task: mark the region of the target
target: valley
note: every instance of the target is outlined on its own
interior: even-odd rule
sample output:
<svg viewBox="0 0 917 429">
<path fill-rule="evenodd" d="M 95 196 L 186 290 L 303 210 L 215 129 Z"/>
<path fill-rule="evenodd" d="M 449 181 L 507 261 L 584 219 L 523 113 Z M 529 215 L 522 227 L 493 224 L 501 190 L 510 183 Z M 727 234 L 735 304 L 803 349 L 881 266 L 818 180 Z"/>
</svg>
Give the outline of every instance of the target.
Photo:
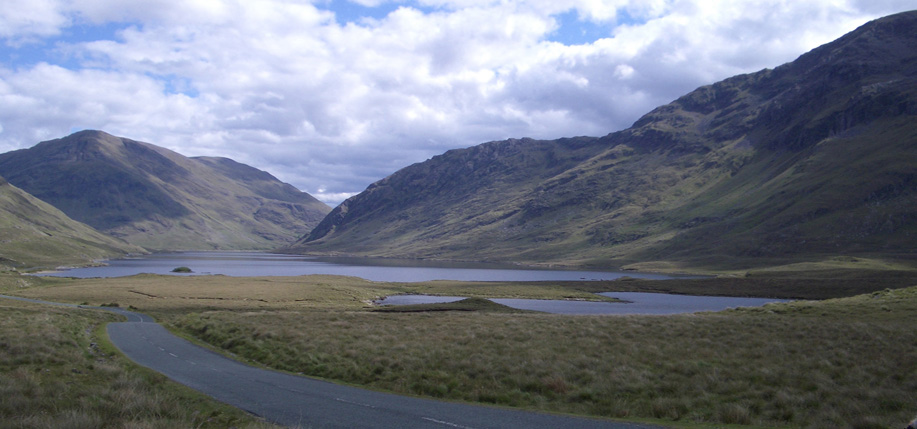
<svg viewBox="0 0 917 429">
<path fill-rule="evenodd" d="M 222 157 L 187 157 L 169 149 L 96 130 L 84 130 L 0 156 L 0 294 L 73 304 L 127 308 L 149 314 L 178 336 L 247 364 L 399 395 L 670 427 L 902 427 L 914 417 L 917 365 L 917 185 L 917 11 L 877 19 L 786 64 L 705 85 L 645 114 L 630 127 L 601 137 L 580 136 L 548 140 L 514 138 L 448 151 L 384 177 L 333 208 L 265 171 Z M 0 299 L 0 421 L 16 427 L 271 427 L 271 423 L 225 405 L 130 362 L 111 346 L 102 328 L 118 318 L 92 309 L 50 307 Z M 421 263 L 488 262 L 532 267 L 622 271 L 614 280 L 562 279 L 539 281 L 397 280 L 355 275 L 287 275 L 271 258 L 365 257 L 387 266 L 402 258 Z M 788 299 L 760 307 L 673 315 L 579 316 L 515 310 L 490 299 L 601 300 L 600 292 L 637 292 Z M 89 266 L 125 256 L 178 251 L 253 252 L 268 272 L 258 276 L 225 274 L 182 263 L 189 275 L 139 274 L 107 278 L 44 277 L 31 274 L 64 266 Z M 463 296 L 458 302 L 385 307 L 373 303 L 388 295 Z M 652 273 L 692 274 L 696 277 L 650 278 Z"/>
<path fill-rule="evenodd" d="M 146 249 L 106 235 L 82 223 L 75 221 L 53 206 L 12 185 L 0 178 L 0 244 L 0 269 L 28 271 L 41 268 L 54 268 L 60 266 L 77 266 L 91 264 L 98 260 L 114 258 L 128 254 L 146 253 Z"/>
</svg>

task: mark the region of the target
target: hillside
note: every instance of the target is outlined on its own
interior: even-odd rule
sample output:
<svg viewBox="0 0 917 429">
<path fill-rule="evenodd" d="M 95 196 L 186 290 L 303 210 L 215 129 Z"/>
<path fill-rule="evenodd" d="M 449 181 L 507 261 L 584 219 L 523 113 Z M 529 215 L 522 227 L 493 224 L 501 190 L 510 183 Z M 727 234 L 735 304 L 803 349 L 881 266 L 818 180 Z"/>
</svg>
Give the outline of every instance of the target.
<svg viewBox="0 0 917 429">
<path fill-rule="evenodd" d="M 0 269 L 15 269 L 26 270 L 39 267 L 51 268 L 63 265 L 85 265 L 97 260 L 117 257 L 130 253 L 142 253 L 144 250 L 103 234 L 84 224 L 72 220 L 59 210 L 19 189 L 0 177 L 0 250 Z"/>
<path fill-rule="evenodd" d="M 293 252 L 336 252 L 362 255 L 557 263 L 610 266 L 661 261 L 697 265 L 756 265 L 847 255 L 913 258 L 917 235 L 917 86 L 917 11 L 876 20 L 787 64 L 707 85 L 643 116 L 631 128 L 599 138 L 586 137 L 553 141 L 509 140 L 449 152 L 404 169 L 376 183 L 337 207 L 313 232 L 290 247 Z"/>
<path fill-rule="evenodd" d="M 11 183 L 58 208 L 72 218 L 126 241 L 153 250 L 269 249 L 281 246 L 310 231 L 330 209 L 325 204 L 264 172 L 225 158 L 188 158 L 158 146 L 109 135 L 100 131 L 82 131 L 61 139 L 43 142 L 33 147 L 0 155 L 0 173 Z"/>
</svg>

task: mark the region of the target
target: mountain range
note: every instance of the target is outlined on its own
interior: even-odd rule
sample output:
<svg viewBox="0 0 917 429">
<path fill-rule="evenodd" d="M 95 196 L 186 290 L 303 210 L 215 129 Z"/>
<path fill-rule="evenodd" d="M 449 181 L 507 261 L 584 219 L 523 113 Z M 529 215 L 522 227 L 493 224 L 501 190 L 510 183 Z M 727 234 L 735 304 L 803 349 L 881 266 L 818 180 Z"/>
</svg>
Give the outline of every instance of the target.
<svg viewBox="0 0 917 429">
<path fill-rule="evenodd" d="M 158 146 L 90 130 L 0 155 L 0 252 L 0 266 L 13 268 L 78 263 L 151 250 L 270 250 L 300 253 L 645 268 L 759 266 L 846 256 L 862 256 L 913 260 L 917 236 L 917 59 L 917 12 L 906 12 L 874 21 L 783 66 L 737 76 L 700 88 L 644 115 L 630 128 L 600 137 L 574 137 L 555 140 L 511 139 L 451 151 L 407 167 L 375 183 L 333 209 L 265 172 L 226 158 L 187 157 Z"/>
<path fill-rule="evenodd" d="M 735 262 L 761 264 L 844 255 L 879 255 L 913 259 L 917 231 L 917 12 L 907 12 L 873 21 L 780 67 L 737 76 L 700 88 L 646 114 L 630 128 L 601 137 L 582 137 L 553 140 L 511 139 L 453 151 L 407 167 L 375 183 L 337 207 L 309 233 L 285 250 L 300 253 L 343 253 L 351 255 L 638 267 L 649 261 L 714 266 Z"/>
<path fill-rule="evenodd" d="M 161 147 L 111 135 L 100 131 L 87 130 L 59 139 L 42 142 L 30 148 L 0 154 L 0 174 L 10 183 L 58 209 L 74 220 L 84 223 L 104 233 L 149 250 L 267 250 L 282 246 L 309 232 L 331 209 L 324 203 L 265 172 L 226 158 L 206 157 L 189 158 Z"/>
</svg>

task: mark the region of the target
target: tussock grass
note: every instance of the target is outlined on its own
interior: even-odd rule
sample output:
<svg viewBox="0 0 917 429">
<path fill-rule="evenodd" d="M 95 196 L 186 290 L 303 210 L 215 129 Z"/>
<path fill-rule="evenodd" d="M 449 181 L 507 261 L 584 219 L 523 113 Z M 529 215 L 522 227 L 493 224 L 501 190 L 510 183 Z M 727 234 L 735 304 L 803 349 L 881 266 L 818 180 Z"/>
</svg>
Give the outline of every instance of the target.
<svg viewBox="0 0 917 429">
<path fill-rule="evenodd" d="M 266 366 L 408 394 L 607 417 L 650 418 L 696 423 L 808 427 L 894 427 L 911 418 L 914 411 L 913 392 L 917 391 L 917 329 L 917 287 L 836 300 L 772 305 L 757 309 L 680 316 L 574 317 L 555 315 L 451 312 L 397 314 L 354 311 L 210 312 L 188 315 L 176 321 L 174 327 L 215 346 Z"/>
<path fill-rule="evenodd" d="M 79 280 L 0 277 L 0 286 L 6 293 L 67 302 L 96 304 L 114 302 L 152 314 L 175 331 L 247 360 L 278 369 L 407 394 L 607 417 L 663 419 L 674 423 L 807 427 L 902 427 L 914 414 L 917 380 L 917 288 L 887 289 L 917 284 L 911 273 L 833 270 L 829 272 L 755 272 L 748 276 L 694 280 L 542 283 L 538 284 L 435 282 L 419 284 L 380 283 L 334 276 L 267 278 L 136 276 L 128 278 Z M 374 312 L 368 301 L 388 294 L 411 293 L 496 297 L 575 298 L 596 289 L 762 296 L 836 297 L 858 293 L 855 297 L 768 305 L 762 308 L 680 316 L 574 316 L 496 312 L 489 306 L 475 310 L 398 313 Z"/>
<path fill-rule="evenodd" d="M 102 328 L 106 323 L 119 320 L 118 316 L 84 310 L 57 308 L 8 300 L 0 300 L 0 428 L 177 428 L 270 427 L 236 409 L 216 402 L 169 382 L 165 378 L 134 366 L 118 355 L 105 343 Z"/>
</svg>

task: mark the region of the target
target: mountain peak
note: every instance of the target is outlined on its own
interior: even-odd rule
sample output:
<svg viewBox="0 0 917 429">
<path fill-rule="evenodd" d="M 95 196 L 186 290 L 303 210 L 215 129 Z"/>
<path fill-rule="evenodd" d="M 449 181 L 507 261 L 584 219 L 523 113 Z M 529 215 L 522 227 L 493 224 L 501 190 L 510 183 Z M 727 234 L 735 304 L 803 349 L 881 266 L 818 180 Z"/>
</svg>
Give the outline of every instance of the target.
<svg viewBox="0 0 917 429">
<path fill-rule="evenodd" d="M 652 150 L 668 146 L 682 152 L 709 151 L 726 142 L 742 137 L 748 145 L 763 145 L 774 150 L 802 150 L 831 135 L 841 134 L 872 121 L 877 117 L 917 112 L 915 100 L 909 96 L 917 75 L 917 11 L 898 14 L 870 22 L 840 38 L 800 56 L 796 61 L 754 73 L 735 76 L 713 84 L 701 87 L 667 105 L 658 107 L 635 122 L 631 128 L 620 133 L 630 144 Z"/>
<path fill-rule="evenodd" d="M 72 218 L 138 245 L 157 250 L 210 249 L 270 249 L 284 245 L 310 230 L 330 209 L 327 205 L 262 171 L 227 159 L 193 159 L 154 145 L 111 135 L 102 131 L 84 130 L 59 139 L 42 142 L 33 147 L 0 155 L 0 171 L 11 183 L 60 209 Z"/>
<path fill-rule="evenodd" d="M 82 130 L 61 138 L 38 143 L 49 145 L 96 145 L 111 148 L 121 148 L 124 144 L 124 139 L 115 136 L 99 130 Z"/>
<path fill-rule="evenodd" d="M 817 70 L 817 65 L 812 63 L 858 63 L 870 67 L 874 70 L 894 65 L 898 58 L 913 56 L 914 46 L 917 41 L 917 10 L 895 14 L 868 22 L 849 33 L 834 41 L 816 48 L 809 52 L 800 56 L 798 60 L 789 64 L 801 67 Z"/>
<path fill-rule="evenodd" d="M 121 139 L 110 134 L 100 130 L 86 129 L 87 130 L 76 131 L 65 137 L 63 139 L 77 140 L 92 139 L 97 139 L 103 141 L 110 141 L 119 140 Z"/>
</svg>

